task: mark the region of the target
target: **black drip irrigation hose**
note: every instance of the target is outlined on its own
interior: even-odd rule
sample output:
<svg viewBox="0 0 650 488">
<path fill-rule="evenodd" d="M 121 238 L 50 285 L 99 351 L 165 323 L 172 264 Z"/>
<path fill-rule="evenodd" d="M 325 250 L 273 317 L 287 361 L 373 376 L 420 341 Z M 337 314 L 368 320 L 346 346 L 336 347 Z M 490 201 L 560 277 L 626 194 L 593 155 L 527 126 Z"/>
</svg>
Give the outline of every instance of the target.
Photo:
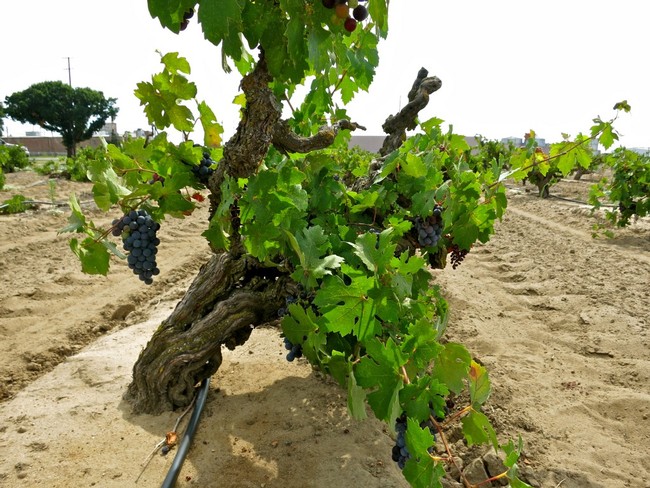
<svg viewBox="0 0 650 488">
<path fill-rule="evenodd" d="M 202 383 L 197 397 L 195 406 L 187 427 L 186 431 L 181 440 L 175 457 L 166 477 L 162 483 L 161 488 L 173 488 L 180 473 L 181 468 L 191 445 L 207 396 L 209 390 L 210 378 L 205 378 Z"/>
<path fill-rule="evenodd" d="M 561 200 L 579 204 L 586 206 L 593 206 L 592 204 L 578 200 L 568 198 L 559 196 L 558 195 L 550 194 L 549 197 Z M 602 204 L 599 206 L 604 207 L 612 208 L 616 208 L 619 206 L 612 204 Z"/>
</svg>

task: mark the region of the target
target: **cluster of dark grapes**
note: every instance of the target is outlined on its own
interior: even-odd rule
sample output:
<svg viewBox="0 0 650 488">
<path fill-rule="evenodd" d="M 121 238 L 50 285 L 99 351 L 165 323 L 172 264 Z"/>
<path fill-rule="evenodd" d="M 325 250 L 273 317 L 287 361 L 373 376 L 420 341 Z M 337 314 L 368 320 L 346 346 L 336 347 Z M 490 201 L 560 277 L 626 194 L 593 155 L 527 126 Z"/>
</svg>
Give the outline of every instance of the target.
<svg viewBox="0 0 650 488">
<path fill-rule="evenodd" d="M 285 348 L 288 352 L 286 356 L 287 361 L 292 362 L 294 361 L 294 359 L 302 357 L 302 346 L 299 344 L 294 344 L 285 337 L 284 340 L 284 344 Z"/>
<path fill-rule="evenodd" d="M 392 449 L 392 460 L 396 462 L 399 468 L 403 469 L 410 456 L 408 449 L 405 442 L 405 436 L 407 428 L 407 419 L 405 414 L 402 414 L 396 421 L 395 429 L 397 434 L 396 442 Z M 428 419 L 420 423 L 420 428 L 428 428 L 435 440 L 437 430 L 430 417 Z M 437 417 L 432 409 L 430 414 L 439 422 L 443 420 L 443 419 Z M 427 450 L 431 453 L 433 452 L 433 447 L 431 447 Z M 446 413 L 448 411 L 446 407 L 445 409 Z"/>
<path fill-rule="evenodd" d="M 442 235 L 443 230 L 442 213 L 442 207 L 435 205 L 432 215 L 425 218 L 417 217 L 414 222 L 416 231 L 417 231 L 419 244 L 424 247 L 435 247 Z"/>
<path fill-rule="evenodd" d="M 453 269 L 456 269 L 463 261 L 469 251 L 464 249 L 459 248 L 458 244 L 453 244 L 449 251 L 450 255 L 450 261 Z"/>
<path fill-rule="evenodd" d="M 193 17 L 194 13 L 194 9 L 192 8 L 184 12 L 183 19 L 181 22 L 180 26 L 180 30 L 183 31 L 186 29 L 189 24 L 190 19 Z"/>
<path fill-rule="evenodd" d="M 198 166 L 193 166 L 192 169 L 193 174 L 198 178 L 201 183 L 207 185 L 210 177 L 214 171 L 211 166 L 215 163 L 208 152 L 204 152 L 203 157 Z"/>
<path fill-rule="evenodd" d="M 290 304 L 298 302 L 298 298 L 294 296 L 287 296 L 285 299 L 285 307 L 282 307 L 278 309 L 278 315 L 280 318 L 284 316 L 288 313 L 288 308 Z"/>
<path fill-rule="evenodd" d="M 392 449 L 392 460 L 396 462 L 399 468 L 403 469 L 407 461 L 410 457 L 410 454 L 406 446 L 405 439 L 405 435 L 407 427 L 406 421 L 406 417 L 403 415 L 397 419 L 395 427 L 397 435 L 395 444 Z"/>
<path fill-rule="evenodd" d="M 146 284 L 153 284 L 153 277 L 160 273 L 156 263 L 157 247 L 161 241 L 155 236 L 160 227 L 144 209 L 132 210 L 119 219 L 115 219 L 112 223 L 112 234 L 117 237 L 122 236 L 124 250 L 128 251 L 127 261 L 129 268 Z"/>
<path fill-rule="evenodd" d="M 344 27 L 348 32 L 352 32 L 357 28 L 357 23 L 365 20 L 368 16 L 368 9 L 359 3 L 367 0 L 322 0 L 322 4 L 326 8 L 335 10 L 335 17 L 344 21 Z M 352 15 L 350 15 L 350 9 L 352 9 Z"/>
</svg>

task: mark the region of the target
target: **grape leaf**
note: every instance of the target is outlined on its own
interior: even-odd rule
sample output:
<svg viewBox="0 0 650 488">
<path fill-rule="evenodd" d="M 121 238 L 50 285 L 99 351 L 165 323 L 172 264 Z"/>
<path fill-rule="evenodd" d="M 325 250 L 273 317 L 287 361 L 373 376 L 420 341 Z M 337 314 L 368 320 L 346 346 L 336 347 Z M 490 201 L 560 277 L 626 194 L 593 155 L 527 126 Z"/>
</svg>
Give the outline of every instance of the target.
<svg viewBox="0 0 650 488">
<path fill-rule="evenodd" d="M 430 405 L 432 405 L 438 416 L 444 416 L 444 396 L 448 395 L 448 389 L 442 384 L 428 376 L 423 376 L 408 384 L 400 391 L 400 401 L 404 408 L 406 415 L 415 419 L 419 422 L 425 421 L 431 414 Z"/>
<path fill-rule="evenodd" d="M 177 52 L 171 52 L 162 56 L 161 61 L 165 67 L 171 74 L 176 75 L 180 73 L 191 74 L 191 68 L 189 63 L 186 58 L 182 57 L 181 58 Z"/>
<path fill-rule="evenodd" d="M 618 136 L 613 130 L 611 124 L 605 124 L 599 137 L 599 143 L 603 145 L 605 149 L 609 149 L 618 138 Z"/>
<path fill-rule="evenodd" d="M 471 219 L 471 215 L 466 214 L 458 219 L 453 228 L 453 242 L 458 245 L 462 249 L 469 249 L 479 236 L 479 229 L 475 222 Z"/>
<path fill-rule="evenodd" d="M 622 110 L 627 113 L 631 112 L 631 107 L 627 100 L 622 100 L 624 101 L 618 102 L 613 106 L 614 110 Z"/>
<path fill-rule="evenodd" d="M 399 402 L 399 393 L 403 385 L 403 380 L 394 362 L 383 355 L 375 359 L 365 355 L 356 366 L 354 371 L 356 378 L 358 384 L 365 388 L 374 390 L 367 395 L 368 403 L 378 419 L 386 421 L 397 417 L 401 409 Z"/>
<path fill-rule="evenodd" d="M 352 417 L 357 420 L 363 420 L 367 418 L 366 407 L 365 403 L 366 397 L 366 393 L 364 389 L 358 385 L 353 371 L 349 371 L 348 388 L 348 408 Z"/>
<path fill-rule="evenodd" d="M 415 323 L 410 325 L 406 336 L 402 345 L 402 351 L 406 354 L 410 354 L 410 362 L 418 369 L 424 369 L 429 366 L 433 360 L 444 352 L 443 347 L 437 341 L 437 332 L 428 319 L 422 319 Z M 462 383 L 460 388 L 462 389 Z"/>
<path fill-rule="evenodd" d="M 68 225 L 61 229 L 58 233 L 69 232 L 83 232 L 86 226 L 86 221 L 85 217 L 82 212 L 78 201 L 74 192 L 69 199 L 69 205 L 71 210 L 71 214 L 68 218 Z"/>
<path fill-rule="evenodd" d="M 461 419 L 463 429 L 463 433 L 469 446 L 491 442 L 496 451 L 498 448 L 498 441 L 494 429 L 490 423 L 489 419 L 482 413 L 473 409 L 472 411 Z"/>
<path fill-rule="evenodd" d="M 409 483 L 412 488 L 442 488 L 441 479 L 446 475 L 442 463 L 435 463 L 431 457 L 428 456 L 417 461 L 411 458 L 407 461 L 403 470 L 404 477 Z"/>
<path fill-rule="evenodd" d="M 477 408 L 488 400 L 491 390 L 491 386 L 487 371 L 483 366 L 472 360 L 469 372 L 469 386 L 470 400 L 474 408 Z"/>
<path fill-rule="evenodd" d="M 353 273 L 347 270 L 351 277 L 351 283 L 347 286 L 340 276 L 328 276 L 323 282 L 314 299 L 313 303 L 319 307 L 327 321 L 327 330 L 346 335 L 352 333 L 361 340 L 373 336 L 379 332 L 379 325 L 375 318 L 375 302 L 368 295 L 374 284 L 373 278 Z"/>
<path fill-rule="evenodd" d="M 327 251 L 329 247 L 329 239 L 324 234 L 323 229 L 319 226 L 313 226 L 305 229 L 295 237 L 288 232 L 286 234 L 292 247 L 298 256 L 300 261 L 300 266 L 297 267 L 294 274 L 298 280 L 305 278 L 308 287 L 312 287 L 316 286 L 317 280 L 331 274 L 331 270 L 338 268 L 343 261 L 342 257 L 332 254 L 323 256 Z"/>
<path fill-rule="evenodd" d="M 395 252 L 396 244 L 391 244 L 389 235 L 394 231 L 390 228 L 381 232 L 379 236 L 372 233 L 365 233 L 358 237 L 355 243 L 349 242 L 347 243 L 355 249 L 354 253 L 358 256 L 370 271 L 377 275 L 383 274 L 391 262 Z"/>
<path fill-rule="evenodd" d="M 201 24 L 205 38 L 215 45 L 219 45 L 224 38 L 228 37 L 232 33 L 242 31 L 242 8 L 244 3 L 249 3 L 238 0 L 221 0 L 217 2 L 202 2 L 198 14 L 198 19 Z"/>
<path fill-rule="evenodd" d="M 89 274 L 97 274 L 106 275 L 109 268 L 109 253 L 105 246 L 88 237 L 80 243 L 75 237 L 70 240 L 70 247 L 80 260 L 83 272 Z"/>
<path fill-rule="evenodd" d="M 517 463 L 523 449 L 523 443 L 520 435 L 516 446 L 511 439 L 506 445 L 502 445 L 501 448 L 506 455 L 506 459 L 504 461 L 504 465 L 509 468 L 507 473 L 509 484 L 512 488 L 532 488 L 531 485 L 524 482 L 519 479 L 519 469 Z"/>
<path fill-rule="evenodd" d="M 432 458 L 428 455 L 427 449 L 434 445 L 435 440 L 428 428 L 423 429 L 416 420 L 410 417 L 407 420 L 407 428 L 405 436 L 406 445 L 411 457 L 407 462 L 403 471 L 404 476 L 413 488 L 441 488 L 441 484 L 440 480 L 445 474 L 444 468 L 441 463 L 436 464 Z"/>
<path fill-rule="evenodd" d="M 208 147 L 217 147 L 221 146 L 221 135 L 223 132 L 223 127 L 217 122 L 215 114 L 205 102 L 201 102 L 198 106 L 198 110 L 200 115 L 200 120 L 204 133 L 204 144 Z"/>
<path fill-rule="evenodd" d="M 447 385 L 450 390 L 457 394 L 464 388 L 464 381 L 469 371 L 471 363 L 471 356 L 465 347 L 461 344 L 449 342 L 443 346 L 442 350 L 436 359 L 432 373 L 432 375 L 443 383 Z"/>
<path fill-rule="evenodd" d="M 414 178 L 419 178 L 424 177 L 427 173 L 427 169 L 422 160 L 422 158 L 410 152 L 409 151 L 404 159 L 401 164 L 401 168 L 404 173 L 405 174 Z"/>
</svg>

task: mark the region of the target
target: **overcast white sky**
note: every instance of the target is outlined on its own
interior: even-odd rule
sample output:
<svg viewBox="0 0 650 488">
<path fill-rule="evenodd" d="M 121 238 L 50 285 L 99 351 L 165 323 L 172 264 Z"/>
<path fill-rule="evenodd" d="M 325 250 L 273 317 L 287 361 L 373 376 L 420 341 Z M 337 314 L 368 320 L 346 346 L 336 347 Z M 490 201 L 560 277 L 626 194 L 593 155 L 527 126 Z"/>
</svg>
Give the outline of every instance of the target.
<svg viewBox="0 0 650 488">
<path fill-rule="evenodd" d="M 421 66 L 444 82 L 421 115 L 421 119 L 437 116 L 452 124 L 456 133 L 467 135 L 480 134 L 491 139 L 522 135 L 531 129 L 551 143 L 560 139 L 562 133 L 588 132 L 594 116 L 612 117 L 614 103 L 627 98 L 633 112 L 623 115 L 615 125 L 621 134 L 621 143 L 628 147 L 650 147 L 650 67 L 647 32 L 650 7 L 644 0 L 554 0 L 538 1 L 494 0 L 392 0 L 390 8 L 390 31 L 388 40 L 380 44 L 380 66 L 370 92 L 359 95 L 348 108 L 352 119 L 368 128 L 367 135 L 382 135 L 381 125 L 387 115 L 397 112 Z M 199 27 L 194 23 L 178 36 L 164 29 L 148 15 L 146 0 L 24 0 L 18 1 L 0 0 L 0 100 L 37 82 L 55 80 L 68 81 L 67 56 L 71 61 L 73 86 L 87 86 L 119 100 L 118 132 L 149 126 L 133 91 L 139 81 L 148 80 L 160 68 L 158 51 L 177 51 L 190 60 L 200 99 L 207 100 L 226 129 L 225 138 L 229 138 L 237 125 L 238 107 L 230 103 L 238 92 L 239 74 L 224 75 L 220 67 L 220 51 L 203 39 Z M 4 119 L 11 135 L 17 136 L 35 128 Z"/>
</svg>

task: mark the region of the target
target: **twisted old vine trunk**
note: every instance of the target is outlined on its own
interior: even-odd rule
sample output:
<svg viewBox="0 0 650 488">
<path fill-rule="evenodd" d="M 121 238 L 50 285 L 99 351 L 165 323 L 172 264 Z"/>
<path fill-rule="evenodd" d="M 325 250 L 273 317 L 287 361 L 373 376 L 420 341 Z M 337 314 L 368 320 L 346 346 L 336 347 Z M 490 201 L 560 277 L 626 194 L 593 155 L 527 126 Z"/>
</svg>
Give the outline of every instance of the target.
<svg viewBox="0 0 650 488">
<path fill-rule="evenodd" d="M 253 328 L 277 319 L 277 311 L 284 303 L 285 296 L 295 292 L 295 285 L 286 272 L 263 267 L 257 260 L 245 254 L 238 231 L 237 213 L 234 207 L 230 252 L 216 250 L 208 262 L 202 267 L 183 298 L 172 313 L 157 329 L 134 365 L 132 381 L 125 395 L 135 412 L 155 414 L 191 404 L 198 383 L 216 372 L 222 363 L 221 346 L 233 349 L 247 340 Z M 220 186 L 226 174 L 235 177 L 247 177 L 255 174 L 272 143 L 279 151 L 305 153 L 327 147 L 332 144 L 339 129 L 364 129 L 357 124 L 343 120 L 331 127 L 323 127 L 312 137 L 301 137 L 292 132 L 288 124 L 280 119 L 281 107 L 268 86 L 270 79 L 262 52 L 255 70 L 244 78 L 241 85 L 247 100 L 245 112 L 235 134 L 224 147 L 224 155 L 209 183 L 211 214 L 215 212 L 221 201 Z M 407 130 L 415 128 L 418 112 L 427 105 L 430 93 L 440 88 L 441 82 L 437 77 L 427 77 L 427 70 L 421 69 L 409 95 L 409 102 L 396 116 L 390 116 L 383 127 L 387 135 L 381 154 L 386 155 L 401 145 Z M 373 174 L 363 180 L 363 185 L 370 185 Z"/>
</svg>

